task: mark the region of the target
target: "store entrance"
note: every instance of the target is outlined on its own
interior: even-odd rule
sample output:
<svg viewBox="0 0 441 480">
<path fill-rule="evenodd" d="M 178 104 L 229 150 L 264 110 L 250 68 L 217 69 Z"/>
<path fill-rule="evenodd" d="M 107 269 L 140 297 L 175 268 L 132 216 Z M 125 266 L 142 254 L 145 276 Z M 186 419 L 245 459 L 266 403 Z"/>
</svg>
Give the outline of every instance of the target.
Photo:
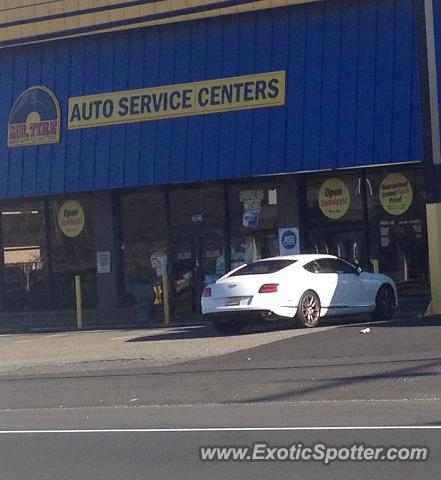
<svg viewBox="0 0 441 480">
<path fill-rule="evenodd" d="M 170 191 L 171 233 L 171 249 L 172 253 L 171 274 L 171 300 L 172 314 L 178 316 L 186 316 L 200 312 L 200 300 L 204 287 L 220 278 L 225 272 L 225 203 L 224 190 L 216 186 L 206 188 L 178 188 Z"/>
<path fill-rule="evenodd" d="M 173 234 L 173 286 L 174 294 L 173 309 L 175 314 L 200 313 L 200 299 L 205 286 L 215 281 L 223 275 L 225 271 L 224 242 L 222 229 L 193 227 L 181 230 Z"/>
</svg>

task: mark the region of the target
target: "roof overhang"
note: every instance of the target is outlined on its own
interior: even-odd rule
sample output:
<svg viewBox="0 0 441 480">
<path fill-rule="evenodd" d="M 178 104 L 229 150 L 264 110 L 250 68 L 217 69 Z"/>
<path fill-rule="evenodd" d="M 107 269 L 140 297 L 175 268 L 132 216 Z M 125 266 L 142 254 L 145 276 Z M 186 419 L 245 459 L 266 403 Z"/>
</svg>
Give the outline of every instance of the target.
<svg viewBox="0 0 441 480">
<path fill-rule="evenodd" d="M 135 28 L 181 22 L 210 17 L 235 14 L 251 11 L 283 7 L 291 5 L 317 2 L 322 0 L 202 0 L 197 1 L 187 0 L 95 0 L 91 5 L 81 9 L 72 7 L 72 0 L 60 0 L 56 2 L 41 2 L 41 0 L 28 0 L 25 7 L 20 0 L 7 3 L 5 8 L 0 8 L 0 48 L 26 44 Z"/>
</svg>

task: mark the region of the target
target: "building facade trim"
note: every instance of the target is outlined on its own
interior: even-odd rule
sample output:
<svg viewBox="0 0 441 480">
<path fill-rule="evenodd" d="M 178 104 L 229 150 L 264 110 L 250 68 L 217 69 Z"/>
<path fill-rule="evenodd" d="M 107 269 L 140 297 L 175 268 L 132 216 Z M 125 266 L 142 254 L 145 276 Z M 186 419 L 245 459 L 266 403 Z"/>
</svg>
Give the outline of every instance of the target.
<svg viewBox="0 0 441 480">
<path fill-rule="evenodd" d="M 0 48 L 53 40 L 120 30 L 193 20 L 204 18 L 235 14 L 265 9 L 317 2 L 321 0 L 203 0 L 196 3 L 185 0 L 166 1 L 162 0 L 131 0 L 124 2 L 110 3 L 82 9 L 69 10 L 69 6 L 59 7 L 47 14 L 37 15 L 38 3 L 30 15 L 26 12 L 30 10 L 19 6 L 4 9 L 5 21 L 0 22 Z M 18 14 L 14 15 L 14 9 Z M 0 9 L 0 20 L 2 14 Z"/>
</svg>

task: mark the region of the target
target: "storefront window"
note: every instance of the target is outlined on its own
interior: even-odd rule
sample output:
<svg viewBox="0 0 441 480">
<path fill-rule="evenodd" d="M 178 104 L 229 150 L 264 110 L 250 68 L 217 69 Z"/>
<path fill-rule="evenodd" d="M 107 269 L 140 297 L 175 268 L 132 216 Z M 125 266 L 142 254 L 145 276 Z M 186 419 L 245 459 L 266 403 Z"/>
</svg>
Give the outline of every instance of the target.
<svg viewBox="0 0 441 480">
<path fill-rule="evenodd" d="M 124 304 L 136 304 L 137 314 L 141 319 L 148 320 L 155 312 L 155 307 L 162 308 L 162 302 L 161 294 L 162 288 L 162 273 L 166 271 L 168 261 L 166 201 L 164 192 L 153 191 L 140 193 L 129 194 L 122 196 L 122 233 L 125 287 Z"/>
<path fill-rule="evenodd" d="M 279 255 L 278 238 L 278 208 L 277 187 L 272 183 L 266 182 L 264 183 L 234 185 L 229 188 L 229 202 L 231 242 L 231 268 L 259 259 Z"/>
<path fill-rule="evenodd" d="M 76 199 L 60 199 L 52 200 L 49 204 L 52 267 L 53 277 L 52 281 L 53 295 L 53 303 L 56 308 L 73 308 L 75 304 L 75 275 L 80 275 L 81 280 L 83 304 L 85 308 L 95 308 L 97 303 L 96 294 L 96 258 L 95 235 L 94 227 L 95 223 L 93 201 L 85 197 Z"/>
<path fill-rule="evenodd" d="M 3 305 L 6 311 L 15 311 L 47 308 L 49 304 L 49 273 L 45 213 L 43 203 L 35 201 L 18 203 L 2 208 L 2 225 L 4 268 L 4 282 Z"/>
<path fill-rule="evenodd" d="M 398 283 L 401 293 L 415 293 L 426 290 L 428 286 L 428 257 L 425 221 L 425 212 L 424 183 L 422 169 L 390 169 L 373 172 L 369 171 L 367 175 L 367 195 L 371 260 L 375 269 L 388 274 Z"/>
<path fill-rule="evenodd" d="M 355 174 L 340 176 L 314 177 L 306 180 L 307 200 L 307 217 L 309 242 L 305 249 L 313 253 L 333 254 L 346 259 L 353 263 L 366 266 L 367 260 L 367 253 L 365 237 L 363 210 L 363 200 L 362 175 Z"/>
</svg>

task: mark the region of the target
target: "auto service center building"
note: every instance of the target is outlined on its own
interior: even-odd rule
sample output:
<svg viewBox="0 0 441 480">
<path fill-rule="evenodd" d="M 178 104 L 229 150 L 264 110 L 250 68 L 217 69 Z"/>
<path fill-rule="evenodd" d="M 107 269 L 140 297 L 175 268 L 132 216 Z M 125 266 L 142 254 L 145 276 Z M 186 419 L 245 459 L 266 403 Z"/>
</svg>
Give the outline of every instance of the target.
<svg viewBox="0 0 441 480">
<path fill-rule="evenodd" d="M 162 318 L 162 273 L 169 273 L 172 314 L 183 319 L 197 313 L 201 289 L 236 265 L 272 255 L 315 252 L 337 254 L 368 269 L 388 273 L 397 282 L 401 295 L 430 292 L 424 168 L 423 102 L 416 0 L 236 1 L 99 1 L 72 9 L 72 1 L 45 2 L 33 0 L 27 8 L 19 1 L 0 4 L 0 133 L 0 325 L 73 325 L 75 301 L 74 276 L 80 274 L 86 325 L 141 324 Z"/>
</svg>

